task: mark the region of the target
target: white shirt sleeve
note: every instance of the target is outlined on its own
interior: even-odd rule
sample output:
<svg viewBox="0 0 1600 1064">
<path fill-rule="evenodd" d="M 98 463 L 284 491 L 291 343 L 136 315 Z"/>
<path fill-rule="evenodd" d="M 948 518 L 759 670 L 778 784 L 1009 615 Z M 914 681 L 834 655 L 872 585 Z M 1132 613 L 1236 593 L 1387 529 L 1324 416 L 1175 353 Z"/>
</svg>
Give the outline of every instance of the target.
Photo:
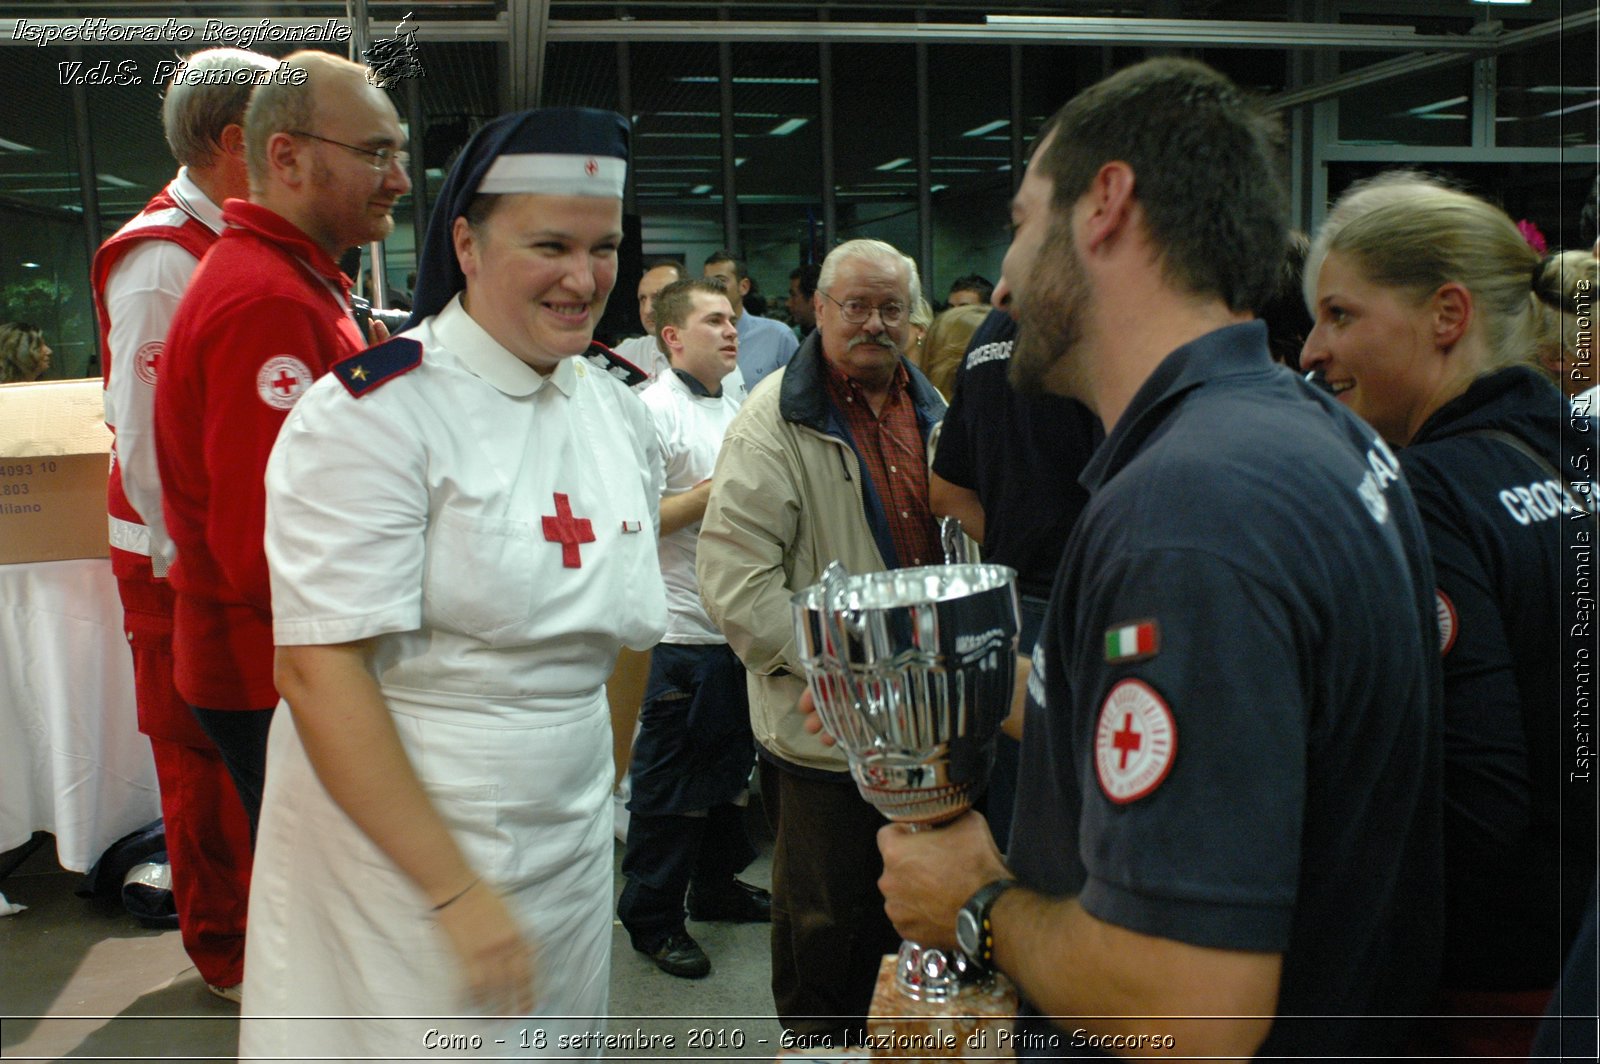
<svg viewBox="0 0 1600 1064">
<path fill-rule="evenodd" d="M 426 445 L 419 440 L 417 427 L 380 410 L 380 396 L 352 400 L 334 376 L 328 374 L 303 395 L 283 425 L 267 465 L 265 548 L 271 575 L 274 636 L 279 645 L 333 645 L 387 633 L 412 631 L 421 626 L 429 511 Z"/>
<path fill-rule="evenodd" d="M 172 240 L 146 240 L 131 249 L 112 270 L 106 281 L 105 304 L 111 320 L 108 355 L 112 369 L 105 396 L 106 422 L 114 428 L 124 494 L 150 532 L 150 551 L 155 574 L 164 576 L 176 553 L 163 521 L 161 488 L 156 456 L 153 406 L 154 386 L 162 348 L 176 309 L 199 261 Z M 150 366 L 155 372 L 140 372 L 141 364 Z"/>
</svg>

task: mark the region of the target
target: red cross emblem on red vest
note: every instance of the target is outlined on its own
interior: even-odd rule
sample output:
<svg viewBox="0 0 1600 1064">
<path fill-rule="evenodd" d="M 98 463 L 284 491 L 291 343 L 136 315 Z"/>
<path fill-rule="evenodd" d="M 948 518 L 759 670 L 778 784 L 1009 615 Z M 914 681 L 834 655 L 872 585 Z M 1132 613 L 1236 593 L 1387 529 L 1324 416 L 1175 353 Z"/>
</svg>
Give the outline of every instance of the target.
<svg viewBox="0 0 1600 1064">
<path fill-rule="evenodd" d="M 300 382 L 298 377 L 285 370 L 280 370 L 278 376 L 271 382 L 273 388 L 281 394 L 288 395 L 292 393 Z"/>
<path fill-rule="evenodd" d="M 556 515 L 541 517 L 544 537 L 549 541 L 562 543 L 563 567 L 578 568 L 582 565 L 579 544 L 596 541 L 591 522 L 588 518 L 574 518 L 570 506 L 569 495 L 554 492 Z"/>
</svg>

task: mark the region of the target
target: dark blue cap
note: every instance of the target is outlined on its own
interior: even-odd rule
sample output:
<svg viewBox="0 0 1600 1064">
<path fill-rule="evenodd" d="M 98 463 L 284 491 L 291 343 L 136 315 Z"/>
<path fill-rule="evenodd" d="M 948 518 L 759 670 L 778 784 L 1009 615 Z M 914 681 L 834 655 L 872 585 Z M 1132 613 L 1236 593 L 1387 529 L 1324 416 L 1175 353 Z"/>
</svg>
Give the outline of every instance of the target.
<svg viewBox="0 0 1600 1064">
<path fill-rule="evenodd" d="M 470 138 L 444 182 L 431 215 L 418 266 L 412 314 L 403 327 L 409 329 L 442 310 L 466 284 L 453 245 L 452 227 L 477 195 L 529 193 L 555 195 L 591 195 L 621 200 L 628 156 L 629 125 L 621 115 L 609 111 L 584 108 L 544 108 L 505 115 L 483 126 Z"/>
</svg>

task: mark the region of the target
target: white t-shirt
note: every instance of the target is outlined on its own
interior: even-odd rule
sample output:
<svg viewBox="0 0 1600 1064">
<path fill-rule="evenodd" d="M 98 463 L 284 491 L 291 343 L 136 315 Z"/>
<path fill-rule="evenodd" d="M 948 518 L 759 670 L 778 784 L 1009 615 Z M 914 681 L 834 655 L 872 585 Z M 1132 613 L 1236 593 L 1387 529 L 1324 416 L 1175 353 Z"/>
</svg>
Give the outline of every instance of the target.
<svg viewBox="0 0 1600 1064">
<path fill-rule="evenodd" d="M 737 369 L 724 378 L 722 394 L 716 398 L 699 394 L 670 368 L 640 394 L 654 421 L 656 442 L 660 457 L 663 497 L 684 493 L 711 476 L 725 433 L 743 401 L 742 391 L 727 387 L 739 378 Z M 666 589 L 669 618 L 664 642 L 672 644 L 715 644 L 727 641 L 708 617 L 700 599 L 695 571 L 695 559 L 700 526 L 698 521 L 661 538 L 659 546 L 660 566 Z"/>
<path fill-rule="evenodd" d="M 617 354 L 649 375 L 649 380 L 634 386 L 634 390 L 641 392 L 648 387 L 653 381 L 670 372 L 670 359 L 660 351 L 656 338 L 647 335 L 621 341 L 613 349 Z"/>
</svg>

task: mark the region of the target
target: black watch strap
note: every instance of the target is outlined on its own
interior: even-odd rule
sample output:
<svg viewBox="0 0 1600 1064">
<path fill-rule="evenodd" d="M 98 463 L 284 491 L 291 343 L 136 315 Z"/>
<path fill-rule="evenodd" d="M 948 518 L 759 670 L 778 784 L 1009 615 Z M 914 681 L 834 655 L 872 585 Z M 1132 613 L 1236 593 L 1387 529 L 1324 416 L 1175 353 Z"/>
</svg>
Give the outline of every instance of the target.
<svg viewBox="0 0 1600 1064">
<path fill-rule="evenodd" d="M 975 954 L 969 958 L 985 970 L 993 970 L 994 941 L 992 910 L 998 898 L 1009 889 L 1018 885 L 1018 881 L 1011 878 L 1003 878 L 988 883 L 975 892 L 963 906 L 963 911 L 969 915 L 976 926 L 977 940 Z"/>
</svg>

